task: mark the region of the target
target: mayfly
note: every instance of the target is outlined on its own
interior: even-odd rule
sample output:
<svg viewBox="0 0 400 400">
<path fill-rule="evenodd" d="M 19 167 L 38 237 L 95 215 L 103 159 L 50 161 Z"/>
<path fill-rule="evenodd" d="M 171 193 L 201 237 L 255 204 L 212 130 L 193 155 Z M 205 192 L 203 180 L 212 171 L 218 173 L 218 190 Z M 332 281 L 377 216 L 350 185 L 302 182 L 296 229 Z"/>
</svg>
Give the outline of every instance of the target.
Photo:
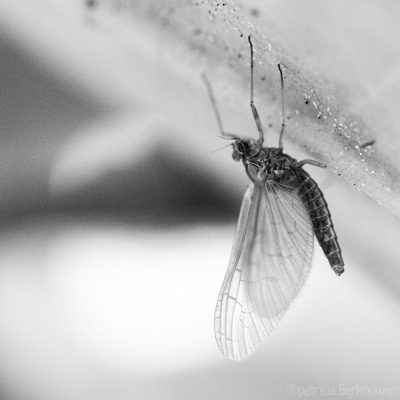
<svg viewBox="0 0 400 400">
<path fill-rule="evenodd" d="M 250 106 L 259 134 L 259 139 L 244 139 L 224 131 L 214 94 L 210 82 L 203 76 L 222 137 L 233 140 L 233 160 L 243 162 L 246 172 L 252 183 L 244 195 L 228 268 L 218 298 L 215 313 L 215 334 L 218 345 L 224 356 L 232 360 L 241 360 L 249 356 L 260 346 L 282 317 L 300 291 L 310 271 L 315 235 L 333 270 L 338 276 L 344 272 L 344 263 L 327 204 L 321 191 L 315 182 L 303 168 L 306 163 L 326 169 L 325 164 L 309 159 L 298 161 L 283 152 L 283 136 L 285 128 L 284 79 L 281 64 L 278 64 L 281 81 L 282 105 L 282 124 L 277 148 L 263 146 L 264 138 L 263 128 L 254 101 L 253 44 L 249 35 L 251 59 L 251 83 Z"/>
</svg>

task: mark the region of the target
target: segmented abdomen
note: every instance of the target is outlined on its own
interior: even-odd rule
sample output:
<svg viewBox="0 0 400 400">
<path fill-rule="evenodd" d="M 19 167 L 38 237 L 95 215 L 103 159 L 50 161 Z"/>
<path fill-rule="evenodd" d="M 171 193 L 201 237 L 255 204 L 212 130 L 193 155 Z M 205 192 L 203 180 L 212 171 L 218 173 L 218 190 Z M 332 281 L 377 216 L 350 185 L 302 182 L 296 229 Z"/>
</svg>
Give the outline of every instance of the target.
<svg viewBox="0 0 400 400">
<path fill-rule="evenodd" d="M 301 169 L 297 175 L 301 181 L 300 192 L 304 202 L 309 211 L 313 226 L 315 235 L 327 258 L 332 268 L 337 275 L 341 275 L 344 271 L 344 264 L 341 251 L 331 218 L 328 206 L 321 191 L 314 180 L 308 175 L 308 173 Z"/>
</svg>

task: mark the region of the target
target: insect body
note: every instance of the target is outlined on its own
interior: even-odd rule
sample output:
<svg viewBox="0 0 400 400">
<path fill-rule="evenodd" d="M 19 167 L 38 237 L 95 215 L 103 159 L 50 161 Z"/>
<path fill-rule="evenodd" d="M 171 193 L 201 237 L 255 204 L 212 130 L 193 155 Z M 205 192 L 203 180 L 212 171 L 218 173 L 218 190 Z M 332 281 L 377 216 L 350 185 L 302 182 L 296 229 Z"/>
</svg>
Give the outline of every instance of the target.
<svg viewBox="0 0 400 400">
<path fill-rule="evenodd" d="M 310 271 L 315 234 L 334 272 L 338 275 L 344 272 L 344 264 L 326 201 L 316 183 L 302 167 L 305 163 L 325 168 L 325 164 L 312 160 L 298 161 L 283 153 L 282 139 L 285 127 L 283 92 L 284 87 L 282 69 L 278 66 L 281 76 L 283 119 L 278 148 L 263 147 L 264 135 L 259 116 L 253 101 L 253 52 L 251 38 L 249 37 L 251 53 L 251 108 L 259 133 L 259 139 L 242 139 L 224 131 L 211 86 L 207 79 L 203 77 L 206 84 L 222 136 L 233 140 L 233 158 L 237 161 L 241 160 L 252 183 L 244 195 L 229 265 L 217 302 L 214 319 L 216 340 L 223 354 L 231 360 L 240 360 L 250 355 L 258 348 L 282 317 L 301 289 Z"/>
<path fill-rule="evenodd" d="M 278 185 L 276 189 L 285 187 L 286 191 L 290 188 L 300 196 L 302 202 L 309 212 L 313 227 L 314 233 L 326 256 L 332 268 L 338 276 L 344 272 L 344 265 L 340 249 L 330 216 L 328 206 L 321 191 L 316 183 L 301 166 L 312 160 L 307 160 L 300 162 L 282 152 L 282 148 L 257 148 L 257 142 L 237 139 L 234 145 L 233 157 L 235 160 L 242 159 L 249 177 L 255 183 L 257 179 L 264 183 L 268 180 L 270 184 Z"/>
</svg>

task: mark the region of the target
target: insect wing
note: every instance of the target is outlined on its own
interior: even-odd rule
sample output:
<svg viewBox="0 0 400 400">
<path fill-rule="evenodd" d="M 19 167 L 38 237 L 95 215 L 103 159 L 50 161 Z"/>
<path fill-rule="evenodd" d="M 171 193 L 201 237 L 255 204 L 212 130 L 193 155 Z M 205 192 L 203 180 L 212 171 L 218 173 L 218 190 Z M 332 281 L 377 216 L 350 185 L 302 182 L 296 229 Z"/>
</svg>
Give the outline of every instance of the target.
<svg viewBox="0 0 400 400">
<path fill-rule="evenodd" d="M 301 289 L 309 273 L 312 259 L 314 238 L 310 217 L 299 194 L 299 182 L 294 182 L 290 186 L 268 181 L 264 184 L 256 179 L 256 183 L 248 188 L 244 197 L 228 269 L 218 299 L 215 312 L 215 336 L 222 353 L 229 359 L 240 360 L 250 355 L 258 348 L 282 317 Z"/>
</svg>

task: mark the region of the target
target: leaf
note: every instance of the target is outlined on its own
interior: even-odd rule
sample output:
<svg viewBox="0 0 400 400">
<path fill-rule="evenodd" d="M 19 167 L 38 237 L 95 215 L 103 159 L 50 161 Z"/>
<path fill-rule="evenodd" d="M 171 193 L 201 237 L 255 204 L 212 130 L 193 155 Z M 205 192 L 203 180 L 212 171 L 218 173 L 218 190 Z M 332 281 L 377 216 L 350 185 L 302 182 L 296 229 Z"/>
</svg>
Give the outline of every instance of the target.
<svg viewBox="0 0 400 400">
<path fill-rule="evenodd" d="M 396 37 L 398 7 L 394 2 L 384 9 L 374 2 L 368 2 L 359 7 L 341 3 L 340 10 L 332 4 L 259 1 L 248 3 L 173 0 L 169 1 L 98 0 L 79 4 L 60 3 L 53 7 L 34 7 L 29 3 L 0 5 L 2 20 L 8 40 L 22 48 L 44 68 L 66 81 L 75 80 L 74 88 L 88 94 L 103 107 L 113 110 L 128 107 L 143 108 L 182 132 L 182 153 L 187 153 L 187 146 L 200 157 L 228 182 L 227 168 L 206 153 L 218 148 L 217 129 L 200 76 L 205 72 L 213 83 L 227 130 L 246 136 L 257 135 L 249 108 L 249 54 L 247 35 L 252 35 L 256 54 L 255 74 L 256 82 L 255 100 L 267 133 L 267 145 L 276 145 L 280 122 L 280 90 L 277 62 L 285 64 L 285 97 L 288 120 L 285 141 L 290 140 L 313 158 L 327 162 L 330 170 L 396 214 L 400 216 L 400 196 L 398 151 L 399 137 L 396 122 L 398 106 L 398 69 L 389 38 Z M 369 26 L 379 20 L 381 36 L 375 35 Z M 378 140 L 374 147 L 360 148 L 372 139 Z M 369 64 L 375 67 L 368 75 L 365 71 Z M 373 82 L 375 86 L 364 89 L 365 82 Z M 355 12 L 362 17 L 356 20 L 352 17 Z"/>
<path fill-rule="evenodd" d="M 183 79 L 192 79 L 191 83 L 199 95 L 203 96 L 200 80 L 193 82 L 204 71 L 218 88 L 223 85 L 229 88 L 228 98 L 230 114 L 241 116 L 250 110 L 246 106 L 249 96 L 249 56 L 247 36 L 252 35 L 256 54 L 255 72 L 256 82 L 256 102 L 259 110 L 269 110 L 269 118 L 273 123 L 273 131 L 277 133 L 280 123 L 280 99 L 279 78 L 276 65 L 281 62 L 285 67 L 285 97 L 287 114 L 289 118 L 286 136 L 314 158 L 327 163 L 329 169 L 394 213 L 400 216 L 400 200 L 399 169 L 378 146 L 362 148 L 362 144 L 380 136 L 366 125 L 363 119 L 350 111 L 347 88 L 325 77 L 327 71 L 317 71 L 307 65 L 307 59 L 302 60 L 277 35 L 267 18 L 253 18 L 260 11 L 243 4 L 236 6 L 234 2 L 191 1 L 145 2 L 116 2 L 104 1 L 99 3 L 99 15 L 103 15 L 103 23 L 107 24 L 107 13 L 119 21 L 121 31 L 128 33 L 131 26 L 146 26 L 146 48 L 159 48 L 161 63 L 169 63 L 178 72 L 178 62 L 191 71 L 183 73 Z M 119 3 L 117 16 L 110 11 Z M 217 90 L 217 98 L 221 101 L 221 90 Z M 211 118 L 209 112 L 203 118 Z M 170 92 L 173 101 L 175 96 Z"/>
</svg>

